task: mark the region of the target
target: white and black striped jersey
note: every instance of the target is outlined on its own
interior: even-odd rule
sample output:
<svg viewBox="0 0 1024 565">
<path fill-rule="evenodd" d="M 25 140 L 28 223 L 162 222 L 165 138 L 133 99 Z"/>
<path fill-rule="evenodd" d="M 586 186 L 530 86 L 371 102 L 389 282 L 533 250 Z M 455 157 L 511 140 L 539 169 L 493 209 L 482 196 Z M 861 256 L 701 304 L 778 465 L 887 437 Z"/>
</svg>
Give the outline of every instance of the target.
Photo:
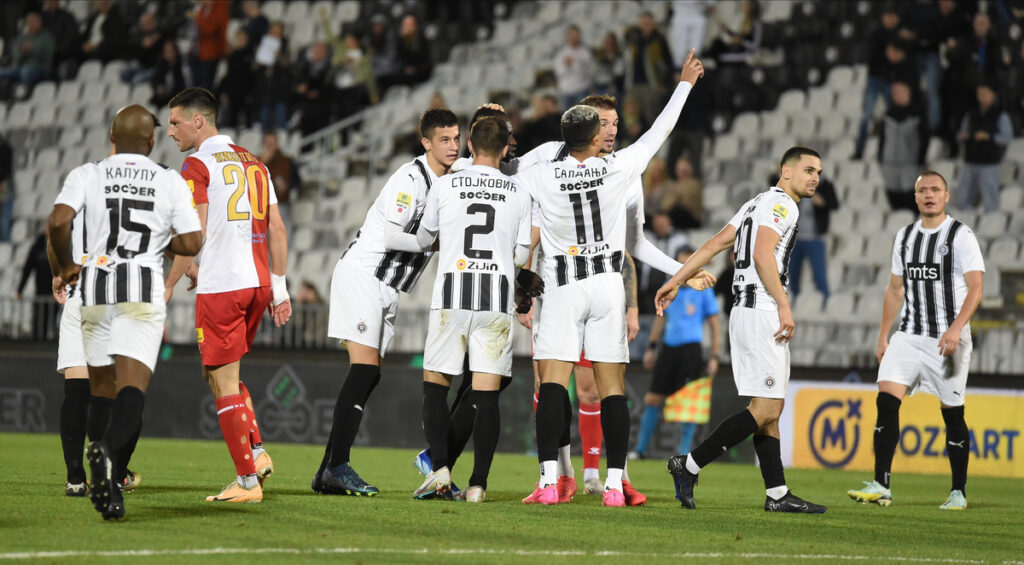
<svg viewBox="0 0 1024 565">
<path fill-rule="evenodd" d="M 421 155 L 398 169 L 389 179 L 367 213 L 366 219 L 353 241 L 343 255 L 346 263 L 372 275 L 389 286 L 407 293 L 411 291 L 432 256 L 432 252 L 421 253 L 386 250 L 386 231 L 388 222 L 407 233 L 416 233 L 425 207 L 427 194 L 438 178 L 428 165 L 425 155 Z"/>
<path fill-rule="evenodd" d="M 98 162 L 81 165 L 69 173 L 55 203 L 69 206 L 84 217 L 83 232 L 85 241 L 79 285 L 84 306 L 130 302 L 149 302 L 162 304 L 164 299 L 163 252 L 168 245 L 173 231 L 182 234 L 200 231 L 201 227 L 189 187 L 177 172 L 157 164 L 144 155 L 120 153 Z"/>
<path fill-rule="evenodd" d="M 898 330 L 907 333 L 938 338 L 948 329 L 960 311 L 968 291 L 964 273 L 986 270 L 978 242 L 972 230 L 948 215 L 937 228 L 924 229 L 920 220 L 899 230 L 895 238 L 892 261 L 892 274 L 903 277 L 904 301 Z"/>
<path fill-rule="evenodd" d="M 628 211 L 636 211 L 643 199 L 642 187 L 638 180 L 651 156 L 642 145 L 638 145 L 601 157 L 592 157 L 580 162 L 570 155 L 567 147 L 561 143 L 561 149 L 552 160 L 540 160 L 536 165 L 520 169 L 516 177 L 530 192 L 537 205 L 534 223 L 540 228 L 541 237 L 539 271 L 548 288 L 554 288 L 605 273 L 620 274 L 625 248 Z"/>
<path fill-rule="evenodd" d="M 462 171 L 441 177 L 429 194 L 421 223 L 423 228 L 437 235 L 440 242 L 439 263 L 431 305 L 431 309 L 455 309 L 511 313 L 513 306 L 513 285 L 515 273 L 514 254 L 516 245 L 530 246 L 532 198 L 514 180 L 491 167 L 473 164 Z"/>
<path fill-rule="evenodd" d="M 774 256 L 781 283 L 788 290 L 789 261 L 796 239 L 799 210 L 796 202 L 781 188 L 773 187 L 769 191 L 762 192 L 744 204 L 729 222 L 737 230 L 734 244 L 735 262 L 735 272 L 733 281 L 734 307 L 743 307 L 774 311 L 778 310 L 775 299 L 768 293 L 756 269 L 753 255 L 760 226 L 767 226 L 779 234 L 780 239 L 774 251 Z"/>
<path fill-rule="evenodd" d="M 72 257 L 75 263 L 80 265 L 84 264 L 86 257 L 85 243 L 84 214 L 77 214 L 72 221 L 71 230 L 71 241 Z M 65 290 L 68 298 L 75 296 L 76 286 L 67 285 Z"/>
</svg>

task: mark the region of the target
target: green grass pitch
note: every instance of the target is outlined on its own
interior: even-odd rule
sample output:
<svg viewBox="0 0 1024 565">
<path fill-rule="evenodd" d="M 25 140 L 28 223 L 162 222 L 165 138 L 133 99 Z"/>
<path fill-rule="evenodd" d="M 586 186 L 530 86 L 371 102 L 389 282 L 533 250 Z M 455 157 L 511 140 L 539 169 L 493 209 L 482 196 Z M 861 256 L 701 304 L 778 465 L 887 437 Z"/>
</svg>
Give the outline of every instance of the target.
<svg viewBox="0 0 1024 565">
<path fill-rule="evenodd" d="M 631 462 L 632 482 L 650 497 L 647 508 L 603 508 L 599 497 L 579 494 L 572 503 L 551 507 L 524 506 L 520 503 L 538 477 L 536 458 L 523 455 L 497 455 L 485 504 L 413 500 L 411 494 L 421 481 L 412 464 L 413 450 L 354 449 L 353 462 L 363 477 L 383 490 L 375 499 L 313 495 L 308 484 L 323 451 L 319 446 L 267 445 L 276 465 L 262 504 L 216 504 L 203 501 L 233 478 L 233 467 L 222 442 L 142 438 L 131 467 L 143 476 L 140 490 L 126 495 L 127 518 L 117 523 L 103 521 L 87 499 L 63 497 L 64 473 L 59 440 L 55 435 L 0 434 L 0 563 L 298 563 L 336 561 L 375 563 L 588 562 L 797 563 L 801 562 L 1024 563 L 1024 487 L 1019 480 L 972 477 L 968 484 L 969 509 L 962 512 L 939 511 L 949 485 L 948 476 L 902 475 L 894 477 L 894 504 L 888 508 L 852 503 L 844 493 L 870 476 L 861 472 L 787 470 L 788 485 L 800 496 L 830 506 L 825 516 L 767 514 L 762 510 L 764 492 L 757 467 L 731 464 L 710 465 L 703 473 L 696 491 L 698 510 L 684 512 L 674 499 L 671 480 L 660 460 Z M 456 468 L 455 480 L 462 487 L 471 467 L 471 453 Z M 577 479 L 582 477 L 582 464 L 576 460 Z"/>
</svg>

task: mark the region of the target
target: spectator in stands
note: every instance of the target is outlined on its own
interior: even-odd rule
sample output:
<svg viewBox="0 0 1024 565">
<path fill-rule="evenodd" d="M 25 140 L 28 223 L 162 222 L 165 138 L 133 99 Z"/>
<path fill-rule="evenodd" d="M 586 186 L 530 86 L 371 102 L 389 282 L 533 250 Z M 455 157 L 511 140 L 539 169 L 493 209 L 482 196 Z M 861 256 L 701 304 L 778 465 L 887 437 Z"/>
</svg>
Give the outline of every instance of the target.
<svg viewBox="0 0 1024 565">
<path fill-rule="evenodd" d="M 800 279 L 805 258 L 810 262 L 815 286 L 823 297 L 822 309 L 830 296 L 829 284 L 827 278 L 825 237 L 828 232 L 831 211 L 840 208 L 834 185 L 826 177 L 821 176 L 815 195 L 811 198 L 803 198 L 798 204 L 799 213 L 798 228 L 789 267 L 790 272 L 789 283 L 795 300 L 800 291 Z"/>
<path fill-rule="evenodd" d="M 868 73 L 863 100 L 863 110 L 855 144 L 855 151 L 853 156 L 855 160 L 862 158 L 868 134 L 868 127 L 873 114 L 878 98 L 882 97 L 888 110 L 890 103 L 889 97 L 891 66 L 887 53 L 889 45 L 898 40 L 900 17 L 894 6 L 886 4 L 881 15 L 881 27 L 870 34 L 868 41 L 870 48 L 868 64 Z"/>
<path fill-rule="evenodd" d="M 589 48 L 582 44 L 580 28 L 576 25 L 572 24 L 567 27 L 567 43 L 557 52 L 554 62 L 554 71 L 559 92 L 562 98 L 561 105 L 562 109 L 567 109 L 573 106 L 588 94 L 594 80 L 594 58 Z"/>
<path fill-rule="evenodd" d="M 940 87 L 942 70 L 939 55 L 939 47 L 942 42 L 940 35 L 942 31 L 939 25 L 940 8 L 930 0 L 917 0 L 907 4 L 900 16 L 901 26 L 897 36 L 913 46 L 913 54 L 916 58 L 920 72 L 924 77 L 926 86 L 928 127 L 931 132 L 938 128 L 941 117 Z"/>
<path fill-rule="evenodd" d="M 711 121 L 713 102 L 712 97 L 714 92 L 711 84 L 700 82 L 691 90 L 686 103 L 686 111 L 682 112 L 670 136 L 667 157 L 669 163 L 678 162 L 680 157 L 686 157 L 692 167 L 693 176 L 697 179 L 703 179 L 703 155 L 705 142 L 708 136 L 712 132 Z"/>
<path fill-rule="evenodd" d="M 649 162 L 647 168 L 642 176 L 642 180 L 644 195 L 644 211 L 649 216 L 661 212 L 668 212 L 662 205 L 671 198 L 670 194 L 674 188 L 669 178 L 666 163 L 660 157 L 654 156 Z"/>
<path fill-rule="evenodd" d="M 249 39 L 248 48 L 250 51 L 254 52 L 261 42 L 263 37 L 269 30 L 270 22 L 262 13 L 260 2 L 253 0 L 245 0 L 242 5 L 244 14 L 243 27 Z"/>
<path fill-rule="evenodd" d="M 638 99 L 629 93 L 624 101 L 623 108 L 620 118 L 620 126 L 618 134 L 618 138 L 620 147 L 624 147 L 629 145 L 636 141 L 648 128 L 648 123 L 645 119 Z"/>
<path fill-rule="evenodd" d="M 351 32 L 345 33 L 343 37 L 336 36 L 331 30 L 326 7 L 321 12 L 321 21 L 324 34 L 330 44 L 332 53 L 331 68 L 334 97 L 333 104 L 335 108 L 334 113 L 339 121 L 356 113 L 371 104 L 376 104 L 379 100 L 376 80 L 373 75 L 371 59 L 362 48 L 357 37 Z"/>
<path fill-rule="evenodd" d="M 263 136 L 263 149 L 260 159 L 267 168 L 274 186 L 282 218 L 287 228 L 291 228 L 290 205 L 290 196 L 292 192 L 298 191 L 301 186 L 302 182 L 298 166 L 292 158 L 281 151 L 278 134 L 273 131 L 266 131 Z"/>
<path fill-rule="evenodd" d="M 34 281 L 34 287 L 35 293 L 32 310 L 32 324 L 31 339 L 39 341 L 47 340 L 55 328 L 56 316 L 56 304 L 51 295 L 53 277 L 51 271 L 47 253 L 47 236 L 44 226 L 30 248 L 23 266 L 20 280 L 15 293 L 15 300 L 21 300 L 23 291 L 31 276 Z"/>
<path fill-rule="evenodd" d="M 369 32 L 362 42 L 368 48 L 371 59 L 373 74 L 377 79 L 382 91 L 386 90 L 386 86 L 392 83 L 396 69 L 396 41 L 392 32 L 388 25 L 388 18 L 382 14 L 378 13 L 371 17 Z"/>
<path fill-rule="evenodd" d="M 30 87 L 36 83 L 50 77 L 55 49 L 54 39 L 50 32 L 43 27 L 43 21 L 39 12 L 29 12 L 25 18 L 25 29 L 12 46 L 13 56 L 13 65 L 8 67 L 0 68 L 0 81 L 13 81 L 26 87 Z"/>
<path fill-rule="evenodd" d="M 218 84 L 216 92 L 219 99 L 222 113 L 224 117 L 223 126 L 232 127 L 248 127 L 257 120 L 255 109 L 253 87 L 257 78 L 253 52 L 249 45 L 249 36 L 244 28 L 239 28 L 235 32 L 230 52 L 227 59 L 227 72 Z"/>
<path fill-rule="evenodd" d="M 528 151 L 541 144 L 550 141 L 556 141 L 561 139 L 561 128 L 560 124 L 561 114 L 558 98 L 551 94 L 537 94 L 532 97 L 532 117 L 523 124 L 517 136 L 519 143 L 517 153 L 525 155 Z"/>
<path fill-rule="evenodd" d="M 258 92 L 260 103 L 260 120 L 264 131 L 275 129 L 287 129 L 289 120 L 289 103 L 292 93 L 292 79 L 291 64 L 288 57 L 287 39 L 284 35 L 284 25 L 275 21 L 270 27 L 268 32 L 263 38 L 256 54 L 256 61 L 260 78 Z"/>
<path fill-rule="evenodd" d="M 8 241 L 10 236 L 13 196 L 13 181 L 14 173 L 13 148 L 0 130 L 0 241 Z"/>
<path fill-rule="evenodd" d="M 980 192 L 985 212 L 991 212 L 998 209 L 998 197 L 1001 174 L 1000 165 L 1008 144 L 1012 141 L 1013 133 L 1012 126 L 1008 115 L 997 103 L 994 87 L 987 83 L 982 83 L 976 88 L 977 106 L 970 110 L 962 121 L 959 136 L 964 146 L 964 160 L 955 196 L 956 208 L 965 209 L 974 206 Z"/>
<path fill-rule="evenodd" d="M 661 101 L 667 93 L 667 84 L 673 84 L 673 61 L 671 51 L 665 38 L 658 29 L 652 13 L 646 10 L 641 16 L 637 27 L 627 31 L 626 40 L 628 47 L 626 89 L 629 96 L 636 98 L 641 117 L 645 123 L 652 123 L 657 116 L 657 112 L 662 106 Z"/>
<path fill-rule="evenodd" d="M 700 180 L 695 177 L 693 165 L 687 157 L 678 157 L 674 164 L 675 180 L 671 181 L 673 188 L 662 202 L 662 208 L 668 212 L 674 226 L 679 229 L 687 230 L 701 227 L 703 220 L 703 186 Z"/>
<path fill-rule="evenodd" d="M 187 82 L 185 76 L 185 69 L 176 42 L 170 38 L 162 42 L 161 55 L 156 64 L 150 83 L 153 89 L 153 96 L 150 102 L 158 107 L 162 107 L 168 103 L 173 96 L 187 87 Z"/>
<path fill-rule="evenodd" d="M 608 32 L 603 39 L 601 48 L 597 50 L 594 59 L 594 87 L 596 92 L 602 93 L 621 98 L 623 93 L 626 69 L 626 62 L 619 44 L 617 36 L 614 32 Z"/>
<path fill-rule="evenodd" d="M 82 35 L 84 42 L 81 47 L 83 59 L 98 59 L 104 62 L 125 58 L 128 36 L 128 26 L 123 18 L 118 6 L 109 0 L 96 0 L 93 4 L 93 10 L 84 23 Z"/>
<path fill-rule="evenodd" d="M 195 36 L 192 48 L 192 72 L 193 86 L 198 86 L 212 91 L 217 67 L 227 54 L 228 49 L 227 34 L 227 29 L 230 18 L 229 3 L 223 0 L 201 0 L 196 10 L 191 14 L 195 27 Z"/>
<path fill-rule="evenodd" d="M 670 23 L 671 32 L 669 36 L 670 46 L 672 50 L 674 67 L 678 69 L 682 68 L 686 55 L 690 49 L 697 49 L 697 56 L 702 54 L 705 41 L 709 13 L 714 10 L 714 0 L 673 0 L 671 7 L 672 12 Z"/>
<path fill-rule="evenodd" d="M 721 28 L 722 34 L 714 40 L 707 54 L 723 65 L 747 65 L 750 59 L 760 49 L 761 39 L 760 4 L 755 0 L 744 0 L 742 7 L 743 16 L 739 27 L 733 31 L 723 23 Z"/>
<path fill-rule="evenodd" d="M 649 227 L 645 232 L 646 238 L 665 254 L 675 257 L 678 251 L 688 244 L 688 239 L 686 235 L 672 226 L 671 219 L 667 213 L 659 211 L 653 214 Z M 665 274 L 637 261 L 638 277 L 638 305 L 642 314 L 649 314 L 654 312 L 654 297 L 658 290 L 668 278 Z"/>
<path fill-rule="evenodd" d="M 330 120 L 331 85 L 328 79 L 331 68 L 328 47 L 325 41 L 315 41 L 306 51 L 304 56 L 299 62 L 295 79 L 297 84 L 295 91 L 297 101 L 297 110 L 301 113 L 299 127 L 304 136 L 325 126 Z"/>
<path fill-rule="evenodd" d="M 77 20 L 69 11 L 63 8 L 59 0 L 46 0 L 43 4 L 42 18 L 44 27 L 50 32 L 55 41 L 54 68 L 54 76 L 63 79 L 73 77 L 81 46 Z"/>
<path fill-rule="evenodd" d="M 394 83 L 412 86 L 423 82 L 429 78 L 434 65 L 432 44 L 425 36 L 420 28 L 419 22 L 415 15 L 407 14 L 401 20 L 400 29 L 396 43 L 395 56 L 397 64 L 397 77 Z"/>
<path fill-rule="evenodd" d="M 891 86 L 891 104 L 885 116 L 880 133 L 878 158 L 891 210 L 905 209 L 916 213 L 917 209 L 914 192 L 914 185 L 925 160 L 929 138 L 929 127 L 919 97 L 914 97 L 911 86 L 902 81 L 894 81 Z"/>
<path fill-rule="evenodd" d="M 122 80 L 129 82 L 134 85 L 148 83 L 151 79 L 157 62 L 161 55 L 164 35 L 158 23 L 155 13 L 146 10 L 140 17 L 137 25 L 132 31 L 131 45 L 130 50 L 132 57 L 122 74 Z"/>
</svg>

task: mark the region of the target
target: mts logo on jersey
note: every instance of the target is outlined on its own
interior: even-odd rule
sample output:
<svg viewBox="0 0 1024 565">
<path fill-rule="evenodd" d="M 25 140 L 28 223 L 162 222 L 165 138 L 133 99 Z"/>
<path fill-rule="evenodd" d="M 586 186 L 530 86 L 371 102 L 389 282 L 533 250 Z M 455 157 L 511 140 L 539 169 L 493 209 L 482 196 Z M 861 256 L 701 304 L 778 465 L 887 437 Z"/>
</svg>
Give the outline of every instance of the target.
<svg viewBox="0 0 1024 565">
<path fill-rule="evenodd" d="M 928 262 L 920 262 L 918 263 L 908 263 L 906 267 L 906 277 L 911 280 L 930 281 L 939 281 L 940 267 L 938 263 Z"/>
<path fill-rule="evenodd" d="M 496 272 L 500 269 L 497 264 L 493 263 L 463 259 L 459 259 L 456 264 L 456 268 L 460 271 L 468 270 L 475 271 L 489 271 Z"/>
</svg>

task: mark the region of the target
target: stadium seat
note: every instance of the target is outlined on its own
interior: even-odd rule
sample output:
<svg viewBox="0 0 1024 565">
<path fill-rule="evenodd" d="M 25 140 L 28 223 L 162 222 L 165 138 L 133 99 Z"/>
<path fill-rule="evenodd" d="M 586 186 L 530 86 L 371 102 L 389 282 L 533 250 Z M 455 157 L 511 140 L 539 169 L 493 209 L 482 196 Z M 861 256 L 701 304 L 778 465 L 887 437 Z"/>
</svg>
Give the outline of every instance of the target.
<svg viewBox="0 0 1024 565">
<path fill-rule="evenodd" d="M 771 138 L 775 136 L 788 135 L 789 131 L 789 116 L 778 112 L 769 111 L 761 113 L 761 128 L 760 130 L 762 138 Z"/>
<path fill-rule="evenodd" d="M 76 80 L 82 83 L 87 84 L 96 82 L 100 80 L 103 68 L 102 63 L 96 60 L 87 60 L 79 67 Z"/>
<path fill-rule="evenodd" d="M 48 147 L 41 150 L 36 156 L 34 166 L 38 169 L 45 171 L 52 170 L 58 167 L 60 160 L 60 154 L 58 148 Z"/>
<path fill-rule="evenodd" d="M 298 226 L 307 226 L 313 223 L 316 210 L 316 203 L 306 200 L 301 201 L 297 201 L 292 204 L 292 224 Z"/>
<path fill-rule="evenodd" d="M 1010 142 L 1007 148 L 1004 158 L 1005 161 L 1012 161 L 1020 164 L 1024 164 L 1024 137 L 1019 137 Z"/>
<path fill-rule="evenodd" d="M 29 127 L 32 123 L 33 105 L 29 102 L 22 101 L 20 102 L 15 102 L 9 109 L 6 122 L 4 125 L 5 134 L 12 129 Z"/>
<path fill-rule="evenodd" d="M 1008 161 L 1004 161 L 1001 166 L 1001 174 L 1000 185 L 1004 186 L 1012 184 L 1017 181 L 1017 173 L 1018 167 L 1015 162 Z"/>
<path fill-rule="evenodd" d="M 81 98 L 84 100 L 104 101 L 106 104 L 106 95 L 108 86 L 106 82 L 100 81 L 92 82 L 86 84 L 81 94 Z"/>
<path fill-rule="evenodd" d="M 130 85 L 124 83 L 119 82 L 115 83 L 111 83 L 107 90 L 106 99 L 108 103 L 117 104 L 124 106 L 132 103 L 136 103 L 132 98 Z M 148 100 L 140 102 L 144 104 L 148 103 Z"/>
<path fill-rule="evenodd" d="M 33 88 L 31 98 L 32 103 L 37 106 L 41 104 L 51 104 L 56 95 L 57 88 L 55 83 L 51 81 L 44 81 L 36 84 Z"/>
<path fill-rule="evenodd" d="M 841 114 L 831 110 L 821 117 L 818 130 L 820 137 L 829 141 L 830 143 L 834 141 L 840 140 L 845 136 L 849 135 L 848 125 L 846 117 Z M 834 151 L 830 146 L 829 155 Z"/>
<path fill-rule="evenodd" d="M 916 214 L 907 210 L 897 210 L 897 211 L 888 212 L 885 223 L 884 232 L 894 234 L 901 228 L 910 224 L 916 220 L 917 216 Z"/>
<path fill-rule="evenodd" d="M 741 139 L 735 135 L 724 135 L 716 138 L 713 147 L 713 154 L 716 159 L 725 160 L 733 160 L 738 158 L 740 154 L 741 144 Z"/>
<path fill-rule="evenodd" d="M 60 125 L 60 122 L 56 122 L 57 114 L 57 107 L 51 103 L 49 104 L 44 104 L 36 107 L 33 113 L 33 124 L 35 128 L 39 128 L 44 128 L 55 124 Z M 40 131 L 37 129 L 37 134 Z"/>
<path fill-rule="evenodd" d="M 1020 245 L 1017 239 L 1010 237 L 1001 237 L 993 240 L 989 246 L 985 258 L 992 266 L 999 267 L 1019 266 L 1019 249 Z"/>
<path fill-rule="evenodd" d="M 812 140 L 816 139 L 820 136 L 817 117 L 811 113 L 800 113 L 792 117 L 792 123 L 790 129 L 791 136 L 799 143 L 804 145 L 808 145 L 812 144 Z"/>
<path fill-rule="evenodd" d="M 283 19 L 285 4 L 282 0 L 269 0 L 262 4 L 262 14 L 270 21 L 278 21 Z"/>
<path fill-rule="evenodd" d="M 806 109 L 806 96 L 803 90 L 797 89 L 790 89 L 781 94 L 777 107 L 777 111 L 790 115 L 798 115 Z"/>
<path fill-rule="evenodd" d="M 1024 186 L 1018 185 L 1012 185 L 1010 186 L 1004 186 L 1001 190 L 999 196 L 999 208 L 1006 211 L 1013 211 L 1020 210 L 1024 204 Z"/>
<path fill-rule="evenodd" d="M 1008 213 L 1000 210 L 984 213 L 978 220 L 974 229 L 979 237 L 987 239 L 995 239 L 1005 234 L 1008 223 Z"/>
<path fill-rule="evenodd" d="M 112 85 L 121 83 L 121 77 L 127 65 L 124 61 L 118 60 L 113 60 L 105 64 L 102 70 L 102 82 Z"/>
</svg>

